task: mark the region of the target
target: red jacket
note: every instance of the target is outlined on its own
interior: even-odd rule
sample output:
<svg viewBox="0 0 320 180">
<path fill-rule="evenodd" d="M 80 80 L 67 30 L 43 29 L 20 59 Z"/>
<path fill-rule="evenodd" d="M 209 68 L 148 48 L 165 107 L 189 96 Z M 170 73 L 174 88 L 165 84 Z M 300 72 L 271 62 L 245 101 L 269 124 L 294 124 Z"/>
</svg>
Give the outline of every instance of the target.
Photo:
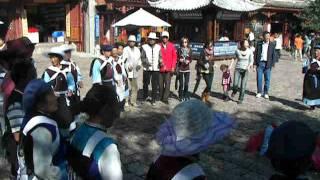
<svg viewBox="0 0 320 180">
<path fill-rule="evenodd" d="M 161 49 L 162 61 L 162 65 L 160 69 L 160 72 L 173 72 L 175 70 L 176 66 L 177 58 L 177 54 L 176 49 L 173 43 L 169 42 L 168 42 L 165 49 L 162 43 L 160 43 Z"/>
</svg>

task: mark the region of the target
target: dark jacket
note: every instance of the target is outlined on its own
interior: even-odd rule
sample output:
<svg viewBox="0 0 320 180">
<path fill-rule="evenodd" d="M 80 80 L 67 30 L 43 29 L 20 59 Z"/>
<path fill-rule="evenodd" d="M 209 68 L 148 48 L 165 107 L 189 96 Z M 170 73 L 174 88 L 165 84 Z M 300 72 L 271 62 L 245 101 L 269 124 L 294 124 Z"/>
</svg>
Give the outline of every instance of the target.
<svg viewBox="0 0 320 180">
<path fill-rule="evenodd" d="M 275 49 L 276 44 L 274 42 L 270 42 L 268 48 L 267 63 L 266 68 L 272 68 L 277 60 L 277 57 Z M 260 60 L 261 62 L 262 53 L 263 41 L 259 41 L 256 48 L 255 60 L 254 61 L 254 65 L 259 66 Z"/>
<path fill-rule="evenodd" d="M 190 47 L 188 50 L 189 51 L 187 57 L 184 57 L 183 52 L 181 47 L 178 52 L 178 59 L 177 63 L 178 65 L 179 71 L 189 71 L 190 69 L 190 64 L 192 61 L 192 51 Z M 181 59 L 185 60 L 182 62 L 180 62 L 180 58 Z M 188 62 L 188 63 L 186 62 L 187 60 Z"/>
<path fill-rule="evenodd" d="M 209 70 L 209 73 L 213 73 L 214 71 L 214 65 L 213 54 L 209 55 L 205 48 L 201 53 L 200 56 L 199 60 L 197 62 L 197 66 L 198 66 L 200 71 L 205 71 Z M 209 67 L 208 70 L 205 66 L 206 62 L 207 63 L 209 64 Z"/>
</svg>

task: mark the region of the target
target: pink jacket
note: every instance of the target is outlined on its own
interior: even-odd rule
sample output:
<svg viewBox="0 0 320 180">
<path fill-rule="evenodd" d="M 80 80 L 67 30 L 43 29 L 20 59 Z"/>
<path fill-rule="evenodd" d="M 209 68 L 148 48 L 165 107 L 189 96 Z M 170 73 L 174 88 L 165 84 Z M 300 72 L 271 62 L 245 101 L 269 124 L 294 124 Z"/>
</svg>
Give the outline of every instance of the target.
<svg viewBox="0 0 320 180">
<path fill-rule="evenodd" d="M 175 47 L 173 43 L 169 42 L 168 42 L 165 49 L 164 45 L 161 43 L 160 42 L 161 49 L 162 61 L 162 65 L 160 69 L 160 72 L 174 72 L 175 68 L 176 68 L 177 56 L 177 52 Z"/>
</svg>

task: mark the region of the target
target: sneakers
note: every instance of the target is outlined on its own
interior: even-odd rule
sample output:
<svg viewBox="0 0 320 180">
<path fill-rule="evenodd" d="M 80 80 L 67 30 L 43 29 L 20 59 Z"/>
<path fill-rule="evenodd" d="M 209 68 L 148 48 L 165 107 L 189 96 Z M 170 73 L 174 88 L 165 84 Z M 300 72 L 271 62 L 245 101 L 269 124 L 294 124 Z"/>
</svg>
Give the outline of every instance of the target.
<svg viewBox="0 0 320 180">
<path fill-rule="evenodd" d="M 269 95 L 267 94 L 265 94 L 264 97 L 265 99 L 269 99 Z"/>
<path fill-rule="evenodd" d="M 262 97 L 262 94 L 261 93 L 257 93 L 256 98 L 258 98 Z M 266 93 L 263 97 L 266 99 L 269 99 L 269 95 L 267 94 Z"/>
<path fill-rule="evenodd" d="M 256 98 L 259 98 L 263 95 L 261 93 L 257 93 Z"/>
</svg>

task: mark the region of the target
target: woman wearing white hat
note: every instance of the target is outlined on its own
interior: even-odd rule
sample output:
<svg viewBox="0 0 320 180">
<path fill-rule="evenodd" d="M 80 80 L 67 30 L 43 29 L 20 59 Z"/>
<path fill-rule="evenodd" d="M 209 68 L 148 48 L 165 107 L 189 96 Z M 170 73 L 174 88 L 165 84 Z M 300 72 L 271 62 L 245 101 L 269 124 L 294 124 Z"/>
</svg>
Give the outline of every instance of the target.
<svg viewBox="0 0 320 180">
<path fill-rule="evenodd" d="M 157 180 L 180 179 L 199 179 L 204 180 L 206 177 L 202 169 L 197 162 L 199 159 L 199 153 L 207 149 L 209 145 L 213 144 L 220 140 L 230 133 L 231 129 L 234 128 L 234 120 L 226 113 L 215 112 L 202 102 L 200 100 L 192 99 L 193 100 L 186 101 L 176 106 L 171 114 L 170 118 L 163 124 L 161 126 L 156 136 L 157 141 L 161 147 L 161 153 L 159 157 L 151 166 L 147 175 L 147 180 Z"/>
<path fill-rule="evenodd" d="M 125 63 L 126 71 L 127 71 L 130 84 L 131 92 L 130 97 L 128 100 L 130 99 L 130 102 L 132 106 L 136 106 L 137 97 L 138 91 L 138 85 L 137 81 L 138 75 L 138 71 L 140 70 L 141 66 L 141 54 L 139 48 L 136 47 L 136 38 L 134 35 L 130 35 L 128 39 L 128 46 L 124 48 L 123 55 L 126 60 Z"/>
<path fill-rule="evenodd" d="M 142 47 L 141 56 L 141 60 L 144 68 L 143 75 L 143 89 L 144 99 L 147 99 L 148 95 L 148 87 L 150 83 L 150 79 L 151 80 L 152 88 L 151 105 L 155 105 L 156 98 L 159 85 L 159 71 L 162 64 L 161 48 L 160 45 L 156 44 L 156 40 L 158 40 L 156 33 L 152 32 L 151 31 L 148 37 L 148 44 L 144 44 Z"/>
</svg>

